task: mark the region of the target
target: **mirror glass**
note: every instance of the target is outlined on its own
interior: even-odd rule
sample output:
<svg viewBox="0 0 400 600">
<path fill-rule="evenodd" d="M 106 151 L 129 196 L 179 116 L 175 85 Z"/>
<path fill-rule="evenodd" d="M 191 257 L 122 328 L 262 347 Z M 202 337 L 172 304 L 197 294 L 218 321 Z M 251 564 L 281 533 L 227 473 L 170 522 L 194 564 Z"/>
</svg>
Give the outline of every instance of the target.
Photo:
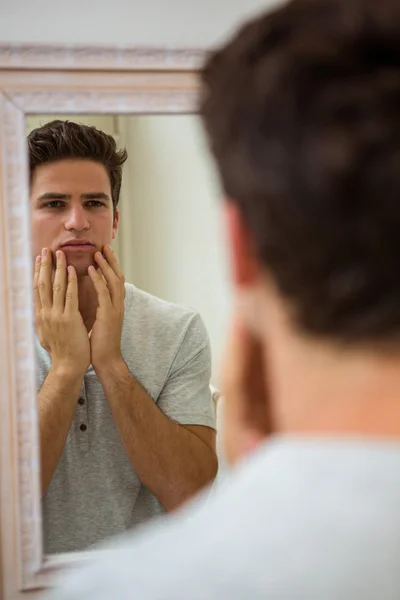
<svg viewBox="0 0 400 600">
<path fill-rule="evenodd" d="M 164 512 L 174 510 L 215 477 L 215 411 L 211 391 L 217 385 L 218 365 L 227 319 L 229 294 L 224 249 L 220 188 L 197 115 L 28 115 L 26 126 L 29 153 L 32 259 L 35 265 L 35 308 L 37 383 L 40 426 L 44 542 L 46 554 L 88 550 L 111 535 L 120 534 Z"/>
</svg>

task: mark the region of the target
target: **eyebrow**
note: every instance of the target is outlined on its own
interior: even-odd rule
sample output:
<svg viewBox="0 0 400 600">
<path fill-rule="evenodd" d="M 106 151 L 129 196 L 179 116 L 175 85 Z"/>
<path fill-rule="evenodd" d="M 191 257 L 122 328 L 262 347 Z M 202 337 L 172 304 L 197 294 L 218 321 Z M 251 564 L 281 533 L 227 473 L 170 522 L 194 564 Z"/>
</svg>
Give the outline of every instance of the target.
<svg viewBox="0 0 400 600">
<path fill-rule="evenodd" d="M 53 192 L 47 192 L 38 197 L 36 201 L 38 203 L 45 201 L 66 200 L 70 200 L 72 196 L 68 194 L 64 194 Z M 112 203 L 110 197 L 106 194 L 102 192 L 93 192 L 91 193 L 81 194 L 81 198 L 85 200 L 98 200 L 102 199 L 108 203 Z"/>
</svg>

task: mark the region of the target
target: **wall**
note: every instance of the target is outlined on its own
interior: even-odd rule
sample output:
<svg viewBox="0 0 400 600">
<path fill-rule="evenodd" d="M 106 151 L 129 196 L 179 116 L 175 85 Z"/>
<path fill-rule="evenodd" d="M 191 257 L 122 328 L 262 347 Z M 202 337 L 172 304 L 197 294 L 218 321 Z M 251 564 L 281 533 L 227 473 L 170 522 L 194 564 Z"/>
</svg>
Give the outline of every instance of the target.
<svg viewBox="0 0 400 600">
<path fill-rule="evenodd" d="M 217 43 L 232 31 L 242 19 L 254 13 L 274 6 L 280 0 L 145 0 L 98 0 L 94 3 L 77 0 L 60 1 L 48 0 L 0 0 L 0 42 L 27 42 L 136 45 L 174 47 L 178 46 L 199 47 L 203 48 Z"/>
<path fill-rule="evenodd" d="M 213 383 L 217 386 L 219 365 L 229 308 L 229 288 L 223 229 L 221 221 L 221 194 L 213 164 L 209 156 L 199 119 L 195 116 L 136 116 L 120 119 L 121 143 L 125 141 L 129 156 L 129 167 L 124 173 L 123 204 L 120 233 L 122 240 L 125 272 L 138 287 L 169 301 L 190 306 L 199 311 L 205 322 L 210 338 L 213 357 Z"/>
</svg>

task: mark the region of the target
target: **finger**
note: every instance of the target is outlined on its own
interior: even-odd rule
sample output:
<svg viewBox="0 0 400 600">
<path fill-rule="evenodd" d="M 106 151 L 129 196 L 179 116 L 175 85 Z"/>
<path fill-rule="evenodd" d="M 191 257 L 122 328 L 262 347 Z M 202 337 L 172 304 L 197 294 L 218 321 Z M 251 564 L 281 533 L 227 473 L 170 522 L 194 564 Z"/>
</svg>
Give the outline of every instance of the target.
<svg viewBox="0 0 400 600">
<path fill-rule="evenodd" d="M 96 271 L 101 277 L 102 279 L 105 284 L 106 285 L 107 285 L 107 281 L 104 276 L 100 268 L 97 268 Z"/>
<path fill-rule="evenodd" d="M 71 315 L 79 310 L 78 291 L 77 277 L 75 269 L 72 265 L 69 265 L 67 269 L 67 286 L 65 296 L 65 314 Z"/>
<path fill-rule="evenodd" d="M 257 339 L 253 335 L 241 321 L 236 319 L 231 337 L 225 372 L 225 384 L 227 388 L 227 394 L 238 400 L 238 414 L 240 418 L 246 421 L 248 428 L 267 430 L 271 425 L 271 416 L 269 404 L 270 386 L 267 370 L 268 356 L 261 342 Z"/>
<path fill-rule="evenodd" d="M 249 405 L 261 400 L 259 396 L 262 389 L 263 381 L 263 374 L 261 349 L 259 344 L 243 324 L 235 318 L 222 361 L 221 388 L 223 395 L 227 397 L 238 418 L 242 421 Z M 253 397 L 257 394 L 257 398 Z"/>
<path fill-rule="evenodd" d="M 34 304 L 35 312 L 37 315 L 40 311 L 42 307 L 40 297 L 38 285 L 40 269 L 41 257 L 40 255 L 36 257 L 34 271 L 34 278 L 33 282 L 34 292 Z"/>
<path fill-rule="evenodd" d="M 119 279 L 124 279 L 124 277 L 114 252 L 111 247 L 109 244 L 105 245 L 103 250 L 104 254 L 105 257 L 108 263 L 111 267 L 114 272 Z"/>
<path fill-rule="evenodd" d="M 241 390 L 246 387 L 248 372 L 249 354 L 251 354 L 254 342 L 246 328 L 239 318 L 235 315 L 229 334 L 225 349 L 223 366 L 226 384 L 230 385 L 237 391 Z"/>
<path fill-rule="evenodd" d="M 42 308 L 47 309 L 51 309 L 53 300 L 52 295 L 51 273 L 52 269 L 52 257 L 51 253 L 48 249 L 44 248 L 42 252 L 39 275 L 38 284 L 39 293 L 41 302 Z"/>
<path fill-rule="evenodd" d="M 65 306 L 66 293 L 67 283 L 67 268 L 65 256 L 63 252 L 60 249 L 56 254 L 56 268 L 54 280 L 53 285 L 53 307 L 60 313 L 64 312 Z"/>
<path fill-rule="evenodd" d="M 94 256 L 95 260 L 99 267 L 107 283 L 109 289 L 112 302 L 114 305 L 118 303 L 123 296 L 122 287 L 123 289 L 123 276 L 118 268 L 119 276 L 115 271 L 103 255 L 98 251 Z M 108 251 L 106 251 L 108 256 L 110 256 Z"/>
<path fill-rule="evenodd" d="M 98 273 L 94 267 L 90 265 L 88 272 L 97 293 L 99 305 L 102 308 L 108 309 L 112 307 L 112 302 L 109 290 L 106 282 L 103 278 L 101 273 Z"/>
</svg>

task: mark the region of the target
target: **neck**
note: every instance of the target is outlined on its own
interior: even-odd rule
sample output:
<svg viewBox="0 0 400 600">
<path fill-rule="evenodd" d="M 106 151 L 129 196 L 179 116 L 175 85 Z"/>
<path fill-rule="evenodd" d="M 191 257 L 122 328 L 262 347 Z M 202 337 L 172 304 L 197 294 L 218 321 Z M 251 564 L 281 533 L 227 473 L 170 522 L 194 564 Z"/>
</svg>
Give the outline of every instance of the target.
<svg viewBox="0 0 400 600">
<path fill-rule="evenodd" d="M 293 330 L 282 302 L 275 301 L 276 296 L 271 295 L 272 300 L 257 313 L 268 315 L 263 322 L 261 335 L 265 352 L 265 371 L 268 375 L 268 381 L 275 431 L 284 433 L 345 436 L 352 435 L 385 438 L 400 437 L 400 349 L 385 352 L 363 346 L 339 346 L 311 337 L 304 336 Z"/>
<path fill-rule="evenodd" d="M 314 342 L 302 342 L 294 345 L 286 354 L 286 360 L 275 355 L 275 389 L 272 395 L 275 401 L 278 428 L 283 432 L 322 435 L 354 435 L 372 437 L 400 437 L 400 352 L 389 356 L 380 355 L 367 352 L 328 348 Z"/>
<path fill-rule="evenodd" d="M 95 321 L 97 308 L 98 304 L 97 293 L 89 276 L 78 277 L 78 287 L 79 309 L 88 332 L 91 330 Z"/>
</svg>

